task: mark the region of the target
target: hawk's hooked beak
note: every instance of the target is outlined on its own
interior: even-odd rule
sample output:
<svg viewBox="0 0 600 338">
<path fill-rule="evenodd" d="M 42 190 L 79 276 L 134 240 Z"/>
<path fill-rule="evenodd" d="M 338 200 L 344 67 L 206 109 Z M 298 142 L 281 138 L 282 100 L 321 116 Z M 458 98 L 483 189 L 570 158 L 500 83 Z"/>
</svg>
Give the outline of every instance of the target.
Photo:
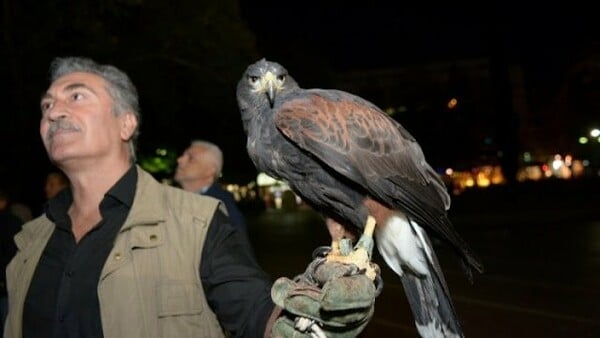
<svg viewBox="0 0 600 338">
<path fill-rule="evenodd" d="M 263 87 L 268 98 L 271 109 L 272 108 L 274 104 L 275 96 L 276 98 L 276 93 L 280 88 L 281 87 L 277 84 L 276 77 L 273 73 L 269 72 L 268 72 L 264 75 L 263 80 Z"/>
<path fill-rule="evenodd" d="M 272 82 L 270 82 L 268 86 L 267 94 L 269 101 L 270 107 L 273 108 L 275 97 L 275 90 L 274 86 Z"/>
</svg>

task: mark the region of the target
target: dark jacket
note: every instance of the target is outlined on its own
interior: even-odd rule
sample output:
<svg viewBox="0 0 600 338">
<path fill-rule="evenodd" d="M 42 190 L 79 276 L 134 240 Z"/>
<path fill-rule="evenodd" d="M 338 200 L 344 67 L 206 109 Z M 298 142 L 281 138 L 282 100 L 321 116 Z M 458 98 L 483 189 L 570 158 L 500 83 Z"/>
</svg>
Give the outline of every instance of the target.
<svg viewBox="0 0 600 338">
<path fill-rule="evenodd" d="M 226 207 L 229 217 L 233 225 L 247 233 L 247 228 L 244 216 L 238 207 L 231 193 L 221 188 L 218 183 L 213 183 L 206 191 L 203 195 L 211 196 L 222 201 Z"/>
</svg>

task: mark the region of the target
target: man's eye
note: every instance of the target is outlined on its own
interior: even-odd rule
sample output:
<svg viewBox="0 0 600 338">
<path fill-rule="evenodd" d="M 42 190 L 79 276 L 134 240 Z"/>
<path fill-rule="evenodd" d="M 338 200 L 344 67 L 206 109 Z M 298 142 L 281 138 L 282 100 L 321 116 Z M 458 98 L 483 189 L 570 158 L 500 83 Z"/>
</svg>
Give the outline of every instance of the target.
<svg viewBox="0 0 600 338">
<path fill-rule="evenodd" d="M 42 102 L 40 106 L 41 107 L 41 111 L 44 112 L 51 108 L 52 106 L 50 102 Z"/>
<path fill-rule="evenodd" d="M 79 93 L 73 93 L 72 95 L 72 99 L 75 101 L 81 100 L 84 97 L 83 94 Z"/>
</svg>

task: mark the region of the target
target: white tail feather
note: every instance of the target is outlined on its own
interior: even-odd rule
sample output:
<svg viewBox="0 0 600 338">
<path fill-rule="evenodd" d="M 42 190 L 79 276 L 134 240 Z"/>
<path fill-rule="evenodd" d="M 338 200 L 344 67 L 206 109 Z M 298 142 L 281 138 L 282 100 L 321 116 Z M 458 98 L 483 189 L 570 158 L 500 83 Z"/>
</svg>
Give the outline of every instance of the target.
<svg viewBox="0 0 600 338">
<path fill-rule="evenodd" d="M 407 267 L 416 274 L 421 276 L 429 274 L 429 270 L 427 260 L 431 258 L 431 254 L 430 249 L 423 240 L 422 236 L 415 235 L 415 231 L 418 235 L 422 229 L 415 224 L 412 224 L 403 213 L 398 213 L 388 219 L 387 224 L 377 227 L 375 231 L 376 242 L 379 252 L 390 267 L 393 270 L 400 276 L 404 274 L 403 267 Z M 412 228 L 418 227 L 416 231 Z"/>
</svg>

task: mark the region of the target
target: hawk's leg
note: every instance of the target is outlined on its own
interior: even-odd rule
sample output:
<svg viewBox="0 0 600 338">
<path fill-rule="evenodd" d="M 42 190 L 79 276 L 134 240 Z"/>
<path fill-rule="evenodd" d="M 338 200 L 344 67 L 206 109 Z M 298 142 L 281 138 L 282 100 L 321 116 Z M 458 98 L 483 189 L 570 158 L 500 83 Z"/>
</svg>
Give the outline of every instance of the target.
<svg viewBox="0 0 600 338">
<path fill-rule="evenodd" d="M 355 264 L 360 270 L 364 270 L 366 275 L 372 279 L 374 279 L 376 275 L 376 271 L 370 261 L 373 247 L 373 235 L 376 223 L 373 217 L 369 215 L 363 233 L 353 250 L 348 250 L 351 252 L 346 252 L 343 248 L 342 241 L 347 238 L 347 233 L 344 227 L 340 224 L 330 219 L 326 219 L 326 223 L 332 239 L 331 250 L 327 255 L 327 262 L 337 262 L 345 264 Z"/>
<path fill-rule="evenodd" d="M 326 224 L 332 240 L 331 246 L 331 250 L 329 255 L 340 256 L 341 254 L 341 241 L 345 238 L 347 238 L 347 233 L 344 227 L 339 223 L 333 220 L 334 219 L 326 218 Z"/>
</svg>

